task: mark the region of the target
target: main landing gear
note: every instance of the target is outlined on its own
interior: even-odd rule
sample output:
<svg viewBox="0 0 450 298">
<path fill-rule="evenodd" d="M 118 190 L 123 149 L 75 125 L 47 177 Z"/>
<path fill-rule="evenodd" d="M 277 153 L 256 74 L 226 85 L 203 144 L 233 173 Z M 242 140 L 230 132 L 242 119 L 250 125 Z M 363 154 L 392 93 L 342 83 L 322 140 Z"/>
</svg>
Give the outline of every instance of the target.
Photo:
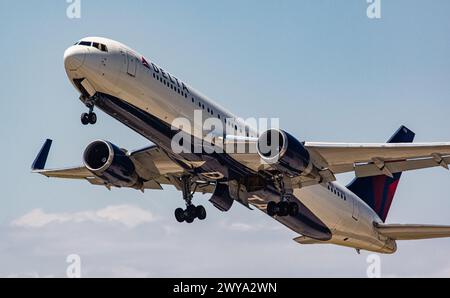
<svg viewBox="0 0 450 298">
<path fill-rule="evenodd" d="M 97 115 L 93 112 L 94 110 L 94 103 L 95 99 L 90 99 L 85 101 L 85 105 L 89 108 L 89 112 L 87 113 L 83 113 L 81 116 L 81 123 L 84 125 L 90 125 L 88 124 L 95 125 L 97 122 Z"/>
<path fill-rule="evenodd" d="M 195 192 L 191 190 L 191 178 L 188 176 L 184 176 L 181 178 L 182 186 L 183 198 L 186 203 L 186 209 L 179 208 L 175 210 L 175 216 L 176 220 L 180 223 L 184 222 L 189 223 L 193 223 L 195 219 L 205 220 L 207 216 L 206 209 L 202 206 L 196 206 L 192 204 L 192 199 Z"/>
<path fill-rule="evenodd" d="M 274 179 L 275 185 L 281 194 L 281 198 L 280 202 L 276 202 L 272 201 L 268 203 L 267 208 L 267 214 L 272 217 L 277 216 L 282 217 L 291 216 L 296 217 L 299 213 L 299 207 L 297 203 L 289 200 L 290 196 L 286 192 L 284 180 L 282 176 L 276 176 Z"/>
</svg>

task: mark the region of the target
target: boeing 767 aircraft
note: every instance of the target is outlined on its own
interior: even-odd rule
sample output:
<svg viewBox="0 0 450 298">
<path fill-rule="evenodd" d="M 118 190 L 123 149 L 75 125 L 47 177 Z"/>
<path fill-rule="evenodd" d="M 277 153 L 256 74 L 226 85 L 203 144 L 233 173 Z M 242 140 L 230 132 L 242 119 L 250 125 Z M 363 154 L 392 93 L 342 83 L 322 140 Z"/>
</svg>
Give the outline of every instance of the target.
<svg viewBox="0 0 450 298">
<path fill-rule="evenodd" d="M 411 240 L 450 237 L 450 227 L 438 226 L 385 224 L 402 172 L 439 166 L 447 169 L 450 162 L 450 143 L 413 143 L 415 133 L 402 126 L 387 143 L 377 144 L 321 143 L 303 142 L 281 129 L 270 129 L 259 133 L 235 116 L 159 66 L 125 45 L 109 39 L 93 37 L 82 39 L 65 51 L 64 60 L 67 75 L 89 111 L 80 117 L 84 125 L 95 124 L 98 119 L 93 109 L 100 109 L 155 144 L 137 151 L 128 151 L 107 141 L 94 141 L 86 149 L 83 156 L 84 165 L 66 169 L 46 170 L 45 166 L 52 142 L 47 140 L 32 166 L 32 172 L 50 177 L 88 180 L 91 184 L 108 187 L 131 188 L 141 191 L 148 189 L 162 189 L 162 185 L 171 185 L 181 191 L 186 207 L 175 210 L 175 217 L 180 222 L 192 223 L 196 219 L 203 220 L 207 217 L 205 207 L 193 205 L 193 194 L 198 192 L 211 194 L 210 202 L 223 212 L 229 211 L 235 201 L 251 209 L 257 208 L 300 235 L 294 240 L 301 244 L 334 244 L 362 250 L 391 254 L 397 251 L 396 240 Z M 213 119 L 226 127 L 226 132 L 205 132 L 201 123 L 195 124 L 195 116 L 199 114 L 204 119 Z M 350 185 L 344 186 L 336 182 L 336 174 L 354 172 L 356 178 Z M 189 145 L 177 143 L 192 150 L 174 150 L 174 140 L 180 133 L 188 136 Z M 176 119 L 188 119 L 193 125 L 174 126 Z M 244 144 L 246 149 L 244 153 L 236 153 L 235 145 Z M 223 153 L 213 150 L 204 144 L 223 149 Z M 275 150 L 266 151 L 267 144 L 271 149 L 275 143 Z"/>
</svg>

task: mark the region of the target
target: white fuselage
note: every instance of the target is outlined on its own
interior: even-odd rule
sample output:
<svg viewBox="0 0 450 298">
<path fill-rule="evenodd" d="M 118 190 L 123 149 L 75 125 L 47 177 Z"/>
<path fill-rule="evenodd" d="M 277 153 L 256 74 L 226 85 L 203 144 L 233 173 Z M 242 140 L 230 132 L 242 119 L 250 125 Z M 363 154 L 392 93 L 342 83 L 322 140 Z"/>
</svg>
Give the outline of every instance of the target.
<svg viewBox="0 0 450 298">
<path fill-rule="evenodd" d="M 220 106 L 198 92 L 165 70 L 159 67 L 136 52 L 123 44 L 107 39 L 95 37 L 82 40 L 100 43 L 107 46 L 107 51 L 102 51 L 96 48 L 82 45 L 74 45 L 65 52 L 65 66 L 69 77 L 73 83 L 74 79 L 85 78 L 89 82 L 84 88 L 89 92 L 100 92 L 109 94 L 122 100 L 170 125 L 175 119 L 182 118 L 190 119 L 194 124 L 194 111 L 201 111 L 204 120 L 210 117 L 220 118 L 228 129 L 237 135 L 247 135 L 246 128 L 250 137 L 257 137 L 256 131 L 245 126 L 244 122 Z M 394 241 L 380 235 L 374 227 L 374 222 L 381 223 L 379 216 L 364 202 L 345 187 L 336 182 L 295 189 L 294 195 L 324 223 L 332 232 L 332 239 L 325 242 L 316 242 L 311 239 L 305 239 L 304 243 L 329 243 L 383 253 L 392 253 L 396 251 L 396 245 Z M 264 211 L 266 203 L 263 198 L 253 197 L 248 202 Z M 196 137 L 204 138 L 202 123 L 198 123 L 191 131 Z M 238 162 L 246 163 L 237 158 Z"/>
</svg>

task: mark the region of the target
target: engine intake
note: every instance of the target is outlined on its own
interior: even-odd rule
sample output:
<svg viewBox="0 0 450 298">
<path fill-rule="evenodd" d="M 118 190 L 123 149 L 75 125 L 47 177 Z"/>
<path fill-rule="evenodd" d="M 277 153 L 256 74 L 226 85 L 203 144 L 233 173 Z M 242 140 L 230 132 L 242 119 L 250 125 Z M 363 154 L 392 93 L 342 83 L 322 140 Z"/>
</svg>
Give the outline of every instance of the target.
<svg viewBox="0 0 450 298">
<path fill-rule="evenodd" d="M 313 166 L 309 152 L 300 141 L 288 133 L 282 130 L 270 129 L 261 135 L 258 140 L 257 149 L 258 153 L 263 161 L 268 164 L 273 168 L 287 175 L 292 177 L 309 174 L 313 170 Z"/>
<path fill-rule="evenodd" d="M 85 167 L 96 176 L 100 178 L 109 184 L 118 187 L 136 187 L 139 183 L 139 178 L 132 160 L 127 156 L 125 152 L 110 142 L 104 141 L 96 141 L 87 146 L 83 156 Z"/>
</svg>

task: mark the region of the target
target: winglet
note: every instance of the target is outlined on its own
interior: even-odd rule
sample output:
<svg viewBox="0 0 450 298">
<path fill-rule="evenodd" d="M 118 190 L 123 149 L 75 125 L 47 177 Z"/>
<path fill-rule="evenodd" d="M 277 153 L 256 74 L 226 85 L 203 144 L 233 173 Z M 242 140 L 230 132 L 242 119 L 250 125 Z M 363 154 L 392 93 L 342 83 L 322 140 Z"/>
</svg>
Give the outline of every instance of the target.
<svg viewBox="0 0 450 298">
<path fill-rule="evenodd" d="M 32 165 L 32 171 L 36 171 L 43 170 L 45 167 L 47 160 L 51 147 L 53 141 L 51 139 L 47 139 Z"/>
</svg>

